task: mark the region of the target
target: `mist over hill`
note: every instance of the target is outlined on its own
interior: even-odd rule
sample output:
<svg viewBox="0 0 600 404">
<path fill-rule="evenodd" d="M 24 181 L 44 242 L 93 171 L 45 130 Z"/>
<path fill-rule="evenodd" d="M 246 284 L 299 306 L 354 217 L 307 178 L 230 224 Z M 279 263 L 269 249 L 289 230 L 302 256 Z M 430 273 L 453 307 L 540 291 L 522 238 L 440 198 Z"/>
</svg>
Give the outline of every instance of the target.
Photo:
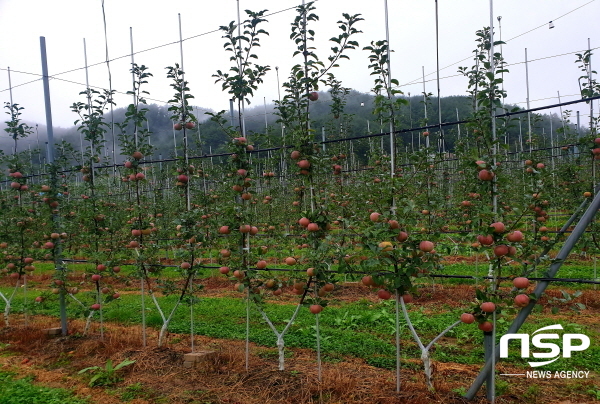
<svg viewBox="0 0 600 404">
<path fill-rule="evenodd" d="M 320 141 L 323 131 L 327 139 L 361 136 L 371 133 L 388 132 L 388 127 L 381 124 L 373 113 L 374 95 L 351 91 L 345 98 L 346 103 L 343 116 L 336 117 L 331 114 L 331 95 L 326 92 L 320 92 L 318 101 L 311 103 L 310 110 L 311 126 L 315 131 L 315 139 Z M 282 127 L 277 121 L 273 104 L 259 105 L 253 104 L 245 108 L 245 121 L 248 137 L 259 147 L 269 145 L 277 145 L 281 143 Z M 174 132 L 167 105 L 148 104 L 148 127 L 152 133 L 150 141 L 156 148 L 154 158 L 174 156 L 174 142 L 181 146 L 181 135 Z M 199 121 L 198 130 L 189 131 L 191 151 L 195 154 L 205 154 L 222 152 L 224 143 L 229 140 L 216 123 L 210 120 L 206 112 L 216 112 L 210 108 L 194 106 L 192 111 Z M 400 124 L 398 129 L 408 129 L 438 123 L 438 98 L 432 97 L 425 107 L 423 96 L 406 97 L 408 103 L 399 110 Z M 442 122 L 454 122 L 467 119 L 471 116 L 473 110 L 471 98 L 467 96 L 451 96 L 440 99 Z M 32 160 L 37 163 L 39 159 L 44 160 L 47 137 L 45 125 L 27 122 L 32 126 L 33 132 L 29 137 L 18 141 L 18 151 L 32 150 Z M 119 155 L 118 128 L 111 129 L 111 122 L 122 122 L 125 118 L 126 107 L 115 108 L 112 117 L 109 111 L 105 116 L 105 121 L 109 124 L 105 139 L 106 156 L 112 159 L 114 139 L 116 160 L 121 163 L 125 158 Z M 533 114 L 533 132 L 543 138 L 563 124 L 558 116 Z M 76 127 L 54 129 L 55 142 L 67 141 L 78 151 L 86 145 Z M 526 116 L 522 115 L 520 126 L 517 118 L 512 122 L 506 142 L 512 146 L 527 134 L 527 125 Z M 13 153 L 14 141 L 4 130 L 6 124 L 1 122 L 0 149 L 6 154 Z M 460 128 L 454 125 L 444 129 L 444 136 L 447 150 L 452 150 Z M 412 142 L 417 142 L 419 137 L 417 132 L 408 132 L 398 137 L 409 151 Z M 233 113 L 233 126 L 239 126 L 237 111 Z M 340 127 L 344 127 L 344 132 L 340 134 Z M 229 110 L 225 117 L 230 118 Z M 508 110 L 515 106 L 506 106 Z M 25 108 L 23 116 L 27 116 Z M 39 146 L 41 153 L 37 152 Z"/>
</svg>

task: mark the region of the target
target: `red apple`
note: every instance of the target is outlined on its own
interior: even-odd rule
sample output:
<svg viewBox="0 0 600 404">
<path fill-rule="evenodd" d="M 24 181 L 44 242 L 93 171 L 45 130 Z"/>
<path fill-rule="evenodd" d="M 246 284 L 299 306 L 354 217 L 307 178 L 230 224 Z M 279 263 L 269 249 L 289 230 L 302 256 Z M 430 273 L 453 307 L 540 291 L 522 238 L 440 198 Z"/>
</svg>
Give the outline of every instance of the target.
<svg viewBox="0 0 600 404">
<path fill-rule="evenodd" d="M 510 233 L 506 236 L 506 238 L 509 242 L 513 242 L 517 243 L 523 241 L 524 237 L 523 238 L 523 233 L 520 231 L 517 230 Z"/>
<path fill-rule="evenodd" d="M 485 302 L 480 305 L 480 309 L 484 312 L 491 313 L 495 311 L 496 309 L 496 307 L 494 303 L 492 302 Z"/>
<path fill-rule="evenodd" d="M 372 276 L 365 276 L 362 278 L 362 282 L 365 286 L 369 286 L 370 287 L 375 285 L 375 284 L 373 280 Z"/>
<path fill-rule="evenodd" d="M 489 225 L 494 229 L 493 232 L 496 233 L 501 233 L 505 232 L 506 228 L 504 224 L 501 222 L 496 222 Z"/>
<path fill-rule="evenodd" d="M 493 329 L 493 325 L 491 322 L 487 321 L 480 323 L 478 326 L 479 329 L 485 332 L 491 332 Z"/>
<path fill-rule="evenodd" d="M 419 249 L 424 252 L 430 252 L 434 250 L 434 243 L 430 241 L 421 241 L 419 245 Z"/>
<path fill-rule="evenodd" d="M 494 248 L 494 253 L 496 257 L 501 257 L 505 256 L 509 254 L 509 250 L 508 246 L 504 245 L 499 245 Z"/>
<path fill-rule="evenodd" d="M 391 298 L 391 294 L 388 290 L 382 289 L 380 289 L 377 294 L 379 298 L 384 300 L 388 300 Z"/>
<path fill-rule="evenodd" d="M 406 241 L 408 238 L 408 234 L 406 232 L 402 231 L 396 236 L 397 241 L 402 242 Z"/>
<path fill-rule="evenodd" d="M 525 307 L 530 303 L 530 299 L 528 295 L 524 294 L 519 294 L 514 298 L 514 302 L 517 307 Z"/>
<path fill-rule="evenodd" d="M 371 221 L 376 222 L 378 222 L 380 218 L 381 214 L 377 212 L 372 212 L 369 217 Z"/>
<path fill-rule="evenodd" d="M 305 160 L 301 160 L 297 163 L 298 165 L 301 169 L 306 170 L 309 168 L 310 168 L 311 164 L 308 160 L 304 159 Z"/>
<path fill-rule="evenodd" d="M 319 225 L 316 223 L 309 223 L 307 227 L 306 227 L 309 232 L 315 232 L 320 230 Z"/>
<path fill-rule="evenodd" d="M 317 304 L 312 304 L 309 309 L 312 314 L 320 314 L 318 313 L 322 312 L 323 308 L 322 306 Z"/>
<path fill-rule="evenodd" d="M 469 313 L 463 313 L 460 318 L 461 321 L 466 324 L 471 324 L 475 322 L 475 318 L 473 314 Z"/>
<path fill-rule="evenodd" d="M 529 287 L 529 279 L 525 277 L 518 277 L 514 279 L 513 280 L 513 286 L 519 289 L 524 289 Z"/>
<path fill-rule="evenodd" d="M 319 97 L 319 93 L 315 91 L 308 93 L 308 97 L 310 101 L 317 101 Z"/>
<path fill-rule="evenodd" d="M 478 172 L 478 178 L 483 181 L 492 181 L 495 175 L 493 172 L 485 169 L 484 169 Z"/>
<path fill-rule="evenodd" d="M 479 235 L 477 236 L 477 240 L 481 245 L 485 245 L 488 246 L 493 244 L 494 240 L 492 236 L 490 235 L 482 236 L 484 235 Z"/>
</svg>

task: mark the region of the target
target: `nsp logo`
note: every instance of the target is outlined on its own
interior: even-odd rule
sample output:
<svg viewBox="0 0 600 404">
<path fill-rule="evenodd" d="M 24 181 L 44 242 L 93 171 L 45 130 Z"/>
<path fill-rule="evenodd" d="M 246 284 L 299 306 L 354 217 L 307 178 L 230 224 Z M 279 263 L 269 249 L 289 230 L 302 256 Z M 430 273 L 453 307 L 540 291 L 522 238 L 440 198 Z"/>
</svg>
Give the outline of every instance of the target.
<svg viewBox="0 0 600 404">
<path fill-rule="evenodd" d="M 530 366 L 535 367 L 547 365 L 559 359 L 561 353 L 561 349 L 557 344 L 549 342 L 544 342 L 541 340 L 560 339 L 559 335 L 555 333 L 541 333 L 539 332 L 550 330 L 563 330 L 562 325 L 557 324 L 541 328 L 534 332 L 531 341 L 534 347 L 542 349 L 549 349 L 551 352 L 534 352 L 532 357 L 543 359 L 551 358 L 553 359 L 539 362 L 528 362 Z M 570 358 L 572 352 L 586 350 L 590 345 L 590 341 L 589 337 L 583 334 L 575 334 L 565 333 L 562 337 L 562 357 L 566 358 Z M 530 334 L 506 334 L 501 337 L 500 342 L 500 358 L 508 358 L 508 344 L 510 339 L 519 339 L 521 342 L 521 358 L 530 358 Z M 572 345 L 575 340 L 580 341 L 579 345 Z"/>
</svg>

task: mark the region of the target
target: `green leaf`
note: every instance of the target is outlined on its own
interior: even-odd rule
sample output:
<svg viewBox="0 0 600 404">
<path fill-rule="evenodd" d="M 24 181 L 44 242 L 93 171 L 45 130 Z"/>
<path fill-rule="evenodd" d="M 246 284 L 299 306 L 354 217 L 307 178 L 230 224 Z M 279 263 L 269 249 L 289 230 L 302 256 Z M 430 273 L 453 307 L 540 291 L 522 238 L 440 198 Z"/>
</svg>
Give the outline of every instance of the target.
<svg viewBox="0 0 600 404">
<path fill-rule="evenodd" d="M 133 364 L 137 361 L 133 360 L 126 359 L 122 361 L 122 362 L 115 366 L 114 371 L 118 370 L 126 366 L 128 366 Z"/>
</svg>

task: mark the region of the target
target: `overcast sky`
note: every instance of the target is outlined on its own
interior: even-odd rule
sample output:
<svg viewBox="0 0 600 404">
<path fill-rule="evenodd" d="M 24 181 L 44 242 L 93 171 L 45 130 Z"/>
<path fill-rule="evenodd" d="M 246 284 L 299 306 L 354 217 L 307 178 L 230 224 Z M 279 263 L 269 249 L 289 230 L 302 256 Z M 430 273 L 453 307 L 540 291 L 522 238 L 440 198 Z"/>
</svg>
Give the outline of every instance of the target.
<svg viewBox="0 0 600 404">
<path fill-rule="evenodd" d="M 0 102 L 9 102 L 8 66 L 10 67 L 14 101 L 25 108 L 23 118 L 31 122 L 45 123 L 42 83 L 39 79 L 41 72 L 39 36 L 46 37 L 49 72 L 57 77 L 50 83 L 54 126 L 69 127 L 77 117 L 69 108 L 75 101 L 85 101 L 78 93 L 85 90 L 84 37 L 86 41 L 90 86 L 109 88 L 101 0 L 0 0 Z M 108 47 L 113 88 L 122 94 L 131 89 L 130 26 L 133 30 L 135 62 L 149 67 L 154 76 L 146 88 L 153 102 L 164 103 L 173 95 L 164 68 L 180 61 L 178 18 L 180 12 L 184 40 L 183 45 L 185 73 L 196 105 L 219 110 L 228 108 L 228 96 L 211 76 L 217 69 L 229 70 L 229 62 L 218 27 L 237 19 L 237 0 L 208 1 L 172 0 L 166 2 L 131 0 L 105 0 Z M 600 13 L 600 0 L 495 0 L 493 10 L 496 37 L 506 41 L 502 51 L 511 71 L 505 77 L 508 102 L 526 104 L 525 47 L 528 51 L 531 107 L 556 103 L 559 90 L 565 101 L 579 98 L 578 78 L 581 74 L 575 63 L 575 53 L 587 49 L 589 37 L 593 48 L 599 46 L 598 17 Z M 401 90 L 412 95 L 423 93 L 422 66 L 426 75 L 426 91 L 437 94 L 436 81 L 435 0 L 389 0 L 392 75 L 402 84 Z M 345 86 L 367 93 L 373 85 L 368 69 L 368 52 L 361 49 L 374 40 L 385 39 L 384 0 L 318 0 L 316 6 L 320 21 L 309 27 L 316 31 L 316 53 L 325 61 L 331 45 L 326 41 L 338 33 L 337 24 L 342 12 L 361 15 L 365 19 L 357 27 L 364 32 L 355 38 L 360 43 L 360 49 L 348 53 L 351 59 L 342 61 L 335 73 Z M 472 66 L 471 54 L 475 46 L 475 31 L 490 24 L 490 0 L 440 0 L 439 5 L 439 36 L 440 90 L 442 96 L 467 94 L 467 80 L 456 73 L 458 66 Z M 289 40 L 290 28 L 299 0 L 239 0 L 243 20 L 244 9 L 259 10 L 266 9 L 273 13 L 263 27 L 270 33 L 258 51 L 259 63 L 273 67 L 255 95 L 253 104 L 262 105 L 265 98 L 268 103 L 277 98 L 277 77 L 274 67 L 278 66 L 281 83 L 285 80 L 292 65 L 301 61 L 300 57 L 292 58 L 294 44 Z M 119 107 L 131 102 L 131 96 L 120 95 L 115 98 Z M 569 108 L 587 117 L 590 107 L 581 105 Z M 591 66 L 600 66 L 600 58 L 593 56 Z M 554 20 L 555 29 L 548 29 L 549 20 Z"/>
</svg>

